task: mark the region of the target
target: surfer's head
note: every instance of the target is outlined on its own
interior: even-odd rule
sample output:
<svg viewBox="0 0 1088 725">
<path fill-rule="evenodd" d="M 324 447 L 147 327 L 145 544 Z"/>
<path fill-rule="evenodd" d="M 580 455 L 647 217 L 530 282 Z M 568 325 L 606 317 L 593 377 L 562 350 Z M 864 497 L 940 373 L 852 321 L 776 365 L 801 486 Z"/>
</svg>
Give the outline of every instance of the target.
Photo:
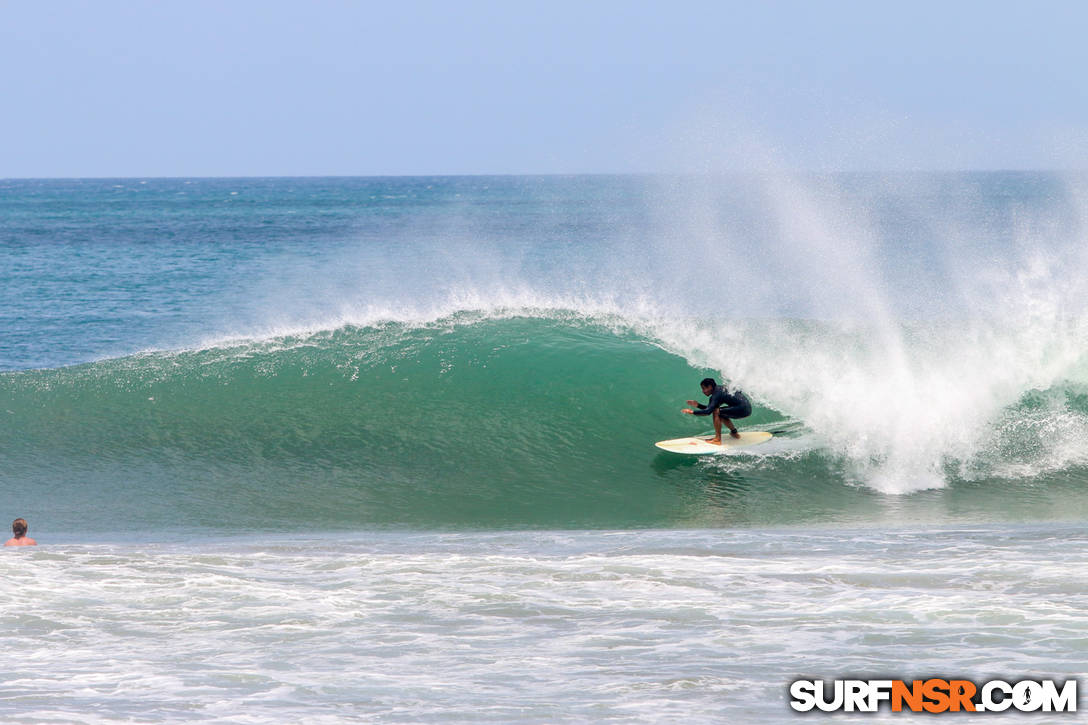
<svg viewBox="0 0 1088 725">
<path fill-rule="evenodd" d="M 13 521 L 12 528 L 14 538 L 21 538 L 26 535 L 28 529 L 28 525 L 26 520 L 22 518 L 18 518 Z"/>
<path fill-rule="evenodd" d="M 716 380 L 708 377 L 701 381 L 700 385 L 704 394 L 709 396 L 717 386 Z"/>
</svg>

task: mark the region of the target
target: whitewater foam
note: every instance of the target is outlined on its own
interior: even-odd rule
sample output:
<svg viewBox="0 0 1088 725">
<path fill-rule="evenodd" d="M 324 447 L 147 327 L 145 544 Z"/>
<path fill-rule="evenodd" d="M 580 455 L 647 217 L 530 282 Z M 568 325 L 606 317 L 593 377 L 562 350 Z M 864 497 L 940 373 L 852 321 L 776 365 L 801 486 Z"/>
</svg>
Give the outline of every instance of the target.
<svg viewBox="0 0 1088 725">
<path fill-rule="evenodd" d="M 796 722 L 784 699 L 789 678 L 820 663 L 817 675 L 830 678 L 874 670 L 905 678 L 952 672 L 977 679 L 1077 673 L 1085 658 L 1086 587 L 1068 572 L 1088 557 L 1080 527 L 978 527 L 880 531 L 854 529 L 381 534 L 216 539 L 172 544 L 63 544 L 3 554 L 0 573 L 21 585 L 0 592 L 14 651 L 35 653 L 11 661 L 0 695 L 24 720 L 98 723 L 136 719 L 149 722 L 237 722 L 242 711 L 247 722 L 330 722 L 367 718 L 464 722 L 487 719 L 546 723 L 614 719 L 630 722 Z"/>
</svg>

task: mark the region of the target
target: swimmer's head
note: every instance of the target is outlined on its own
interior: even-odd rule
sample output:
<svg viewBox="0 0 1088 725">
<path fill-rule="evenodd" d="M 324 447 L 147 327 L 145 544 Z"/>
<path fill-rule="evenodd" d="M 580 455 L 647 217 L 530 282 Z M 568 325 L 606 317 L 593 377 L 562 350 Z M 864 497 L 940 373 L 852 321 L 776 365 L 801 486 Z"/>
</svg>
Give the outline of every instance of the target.
<svg viewBox="0 0 1088 725">
<path fill-rule="evenodd" d="M 21 538 L 26 535 L 28 529 L 28 525 L 26 520 L 22 518 L 16 518 L 12 525 L 12 530 L 15 538 Z"/>
</svg>

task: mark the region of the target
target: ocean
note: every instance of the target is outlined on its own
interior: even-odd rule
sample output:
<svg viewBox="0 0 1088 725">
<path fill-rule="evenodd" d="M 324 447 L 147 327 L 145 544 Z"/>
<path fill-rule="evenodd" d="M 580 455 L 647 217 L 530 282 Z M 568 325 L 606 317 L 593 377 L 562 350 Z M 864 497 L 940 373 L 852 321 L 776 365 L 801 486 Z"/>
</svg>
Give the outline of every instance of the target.
<svg viewBox="0 0 1088 725">
<path fill-rule="evenodd" d="M 0 680 L 0 713 L 23 722 L 792 722 L 789 686 L 797 678 L 1080 679 L 1088 668 L 1088 177 L 1040 172 L 797 175 L 0 180 L 0 478 L 5 521 L 24 516 L 39 547 L 3 550 L 0 627 L 9 657 Z M 746 391 L 755 409 L 738 427 L 776 433 L 769 443 L 717 456 L 687 458 L 655 450 L 653 441 L 710 431 L 708 423 L 680 413 L 707 375 Z M 886 708 L 866 721 L 911 719 Z"/>
</svg>

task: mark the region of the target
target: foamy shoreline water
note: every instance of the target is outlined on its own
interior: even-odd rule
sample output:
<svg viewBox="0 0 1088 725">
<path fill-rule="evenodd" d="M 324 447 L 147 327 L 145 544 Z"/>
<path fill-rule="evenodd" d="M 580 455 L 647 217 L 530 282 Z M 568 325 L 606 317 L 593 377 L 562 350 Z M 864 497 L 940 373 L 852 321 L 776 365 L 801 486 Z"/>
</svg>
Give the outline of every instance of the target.
<svg viewBox="0 0 1088 725">
<path fill-rule="evenodd" d="M 352 720 L 470 722 L 654 722 L 789 721 L 786 687 L 794 678 L 859 676 L 1078 677 L 1088 668 L 1088 536 L 1079 525 L 1047 525 L 877 531 L 861 529 L 589 532 L 375 533 L 300 539 L 251 537 L 185 544 L 43 546 L 0 556 L 0 575 L 9 583 L 0 594 L 0 619 L 12 658 L 0 689 L 0 712 L 24 722 L 187 722 L 340 722 Z"/>
</svg>

